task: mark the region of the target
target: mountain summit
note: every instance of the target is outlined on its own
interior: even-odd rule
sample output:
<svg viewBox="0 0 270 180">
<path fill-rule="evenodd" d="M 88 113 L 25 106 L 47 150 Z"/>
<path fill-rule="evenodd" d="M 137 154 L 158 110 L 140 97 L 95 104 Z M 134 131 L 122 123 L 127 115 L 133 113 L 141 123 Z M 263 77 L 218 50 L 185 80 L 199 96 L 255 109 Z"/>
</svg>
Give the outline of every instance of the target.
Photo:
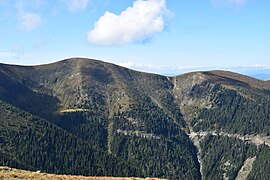
<svg viewBox="0 0 270 180">
<path fill-rule="evenodd" d="M 169 77 L 135 71 L 109 63 L 89 59 L 73 58 L 51 64 L 35 66 L 23 66 L 0 64 L 0 165 L 32 170 L 39 170 L 50 173 L 100 176 L 143 177 L 156 177 L 174 179 L 263 179 L 269 177 L 270 139 L 270 83 L 236 73 L 221 71 L 195 72 L 173 77 Z"/>
</svg>

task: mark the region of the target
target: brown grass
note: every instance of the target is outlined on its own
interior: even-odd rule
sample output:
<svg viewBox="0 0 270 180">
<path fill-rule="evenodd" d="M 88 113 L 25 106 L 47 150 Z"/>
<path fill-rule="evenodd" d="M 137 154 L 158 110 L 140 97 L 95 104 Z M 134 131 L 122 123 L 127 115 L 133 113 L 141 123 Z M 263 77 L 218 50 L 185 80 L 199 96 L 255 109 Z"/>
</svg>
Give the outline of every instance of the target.
<svg viewBox="0 0 270 180">
<path fill-rule="evenodd" d="M 48 173 L 34 172 L 29 171 L 14 169 L 16 168 L 2 167 L 0 165 L 0 180 L 10 180 L 21 179 L 40 180 L 48 180 L 46 179 L 55 180 L 100 180 L 143 180 L 143 178 L 137 178 L 131 177 L 127 178 L 109 177 L 91 177 L 81 176 L 65 175 L 47 174 Z M 156 178 L 147 178 L 144 180 L 159 180 Z"/>
</svg>

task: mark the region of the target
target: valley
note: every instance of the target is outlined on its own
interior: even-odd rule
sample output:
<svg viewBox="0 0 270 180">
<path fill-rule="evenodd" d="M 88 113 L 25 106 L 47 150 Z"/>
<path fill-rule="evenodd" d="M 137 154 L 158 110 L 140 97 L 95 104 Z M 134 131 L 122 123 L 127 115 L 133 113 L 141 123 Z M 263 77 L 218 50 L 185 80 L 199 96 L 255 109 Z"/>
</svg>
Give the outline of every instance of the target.
<svg viewBox="0 0 270 180">
<path fill-rule="evenodd" d="M 100 61 L 80 58 L 73 58 L 46 65 L 32 66 L 21 66 L 0 64 L 0 165 L 15 168 L 57 174 L 92 176 L 125 177 L 155 177 L 169 179 L 263 179 L 269 177 L 270 137 L 270 82 L 260 80 L 228 71 L 214 71 L 196 72 L 170 77 L 140 72 Z"/>
</svg>

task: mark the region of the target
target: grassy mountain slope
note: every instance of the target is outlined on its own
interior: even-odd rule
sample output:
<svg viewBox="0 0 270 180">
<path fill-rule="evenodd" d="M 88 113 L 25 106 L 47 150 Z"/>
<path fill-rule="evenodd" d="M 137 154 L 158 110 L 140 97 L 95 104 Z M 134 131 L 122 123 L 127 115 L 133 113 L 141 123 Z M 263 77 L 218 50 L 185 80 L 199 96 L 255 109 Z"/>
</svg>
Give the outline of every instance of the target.
<svg viewBox="0 0 270 180">
<path fill-rule="evenodd" d="M 252 142 L 257 145 L 269 142 L 270 136 L 270 114 L 269 109 L 270 95 L 269 91 L 270 87 L 266 82 L 231 72 L 219 71 L 211 71 L 209 72 L 201 72 L 189 73 L 181 76 L 173 77 L 173 81 L 175 85 L 174 90 L 176 99 L 180 105 L 181 111 L 187 124 L 187 132 L 193 135 L 194 144 L 199 148 L 198 156 L 201 163 L 201 171 L 203 179 L 235 179 L 239 172 L 240 168 L 244 165 L 244 161 L 257 156 L 260 157 L 260 150 L 254 147 L 248 137 L 256 139 Z M 264 162 L 260 163 L 254 163 L 253 169 L 262 168 L 258 177 L 263 177 L 269 173 L 264 168 Z M 254 171 L 252 170 L 250 175 L 245 175 L 249 178 L 254 176 Z M 204 136 L 208 134 L 212 135 L 212 139 Z"/>
<path fill-rule="evenodd" d="M 256 148 L 249 142 L 243 140 L 242 136 L 255 136 L 259 135 L 265 139 L 270 135 L 269 107 L 270 95 L 270 83 L 238 74 L 224 71 L 195 72 L 173 77 L 168 77 L 135 71 L 112 64 L 94 60 L 82 59 L 69 59 L 52 64 L 36 66 L 19 66 L 0 64 L 0 122 L 6 125 L 1 127 L 0 146 L 0 161 L 3 165 L 7 165 L 29 169 L 40 169 L 47 172 L 92 175 L 152 177 L 160 177 L 174 179 L 191 179 L 210 178 L 219 179 L 225 176 L 231 179 L 235 178 L 246 160 L 260 154 L 260 148 Z M 222 133 L 222 137 L 217 136 L 213 138 L 204 137 L 200 139 L 199 133 Z M 236 156 L 223 153 L 226 151 L 236 154 L 240 161 L 234 162 Z M 259 168 L 261 163 L 255 160 L 253 168 Z M 228 163 L 234 164 L 231 169 L 223 169 Z M 213 149 L 219 145 L 223 143 L 223 149 Z M 197 141 L 190 137 L 192 133 L 196 135 Z M 236 148 L 245 149 L 240 151 Z"/>
<path fill-rule="evenodd" d="M 32 162 L 27 163 L 38 169 L 43 169 L 49 172 L 91 175 L 134 176 L 146 177 L 153 176 L 174 178 L 181 177 L 200 178 L 198 167 L 198 161 L 196 157 L 196 150 L 191 141 L 182 129 L 183 121 L 179 107 L 175 107 L 178 111 L 170 111 L 168 102 L 162 100 L 161 94 L 152 94 L 153 90 L 158 88 L 172 97 L 170 87 L 163 88 L 163 82 L 170 83 L 167 79 L 156 75 L 149 75 L 149 89 L 145 89 L 141 78 L 142 74 L 116 65 L 82 59 L 70 59 L 53 64 L 33 67 L 29 67 L 2 65 L 0 72 L 4 75 L 0 78 L 3 83 L 0 84 L 2 90 L 0 94 L 0 99 L 15 107 L 28 112 L 53 124 L 59 129 L 54 131 L 58 134 L 63 134 L 63 138 L 67 135 L 62 132 L 67 132 L 83 144 L 75 143 L 71 149 L 75 151 L 82 151 L 80 156 L 65 154 L 61 153 L 70 146 L 69 142 L 52 142 L 47 139 L 40 142 L 35 130 L 26 133 L 18 132 L 20 142 L 13 142 L 11 137 L 6 137 L 7 141 L 3 144 L 3 148 L 9 144 L 21 144 L 21 146 L 16 145 L 16 149 L 25 153 L 19 158 L 19 162 L 24 162 L 27 157 L 26 153 L 36 146 L 39 146 L 48 141 L 52 144 L 59 147 L 52 156 L 59 156 L 59 160 L 39 153 L 49 153 L 53 147 L 45 149 L 38 149 L 33 154 L 33 161 L 38 161 L 42 157 L 44 167 Z M 31 140 L 39 142 L 26 150 L 23 143 Z M 76 161 L 67 168 L 61 164 L 69 164 L 65 158 Z M 15 119 L 2 116 L 3 121 Z M 44 125 L 40 125 L 40 129 L 49 129 Z M 8 126 L 3 129 L 10 131 L 12 127 Z M 89 170 L 78 168 L 82 166 L 89 168 Z M 81 163 L 75 160 L 84 159 Z M 162 108 L 167 107 L 166 113 Z M 50 134 L 49 139 L 55 136 Z M 45 168 L 50 164 L 50 169 Z M 16 155 L 18 152 L 13 150 Z M 12 88 L 16 89 L 10 92 Z M 52 163 L 50 159 L 56 163 Z"/>
<path fill-rule="evenodd" d="M 204 72 L 192 73 L 177 77 L 175 77 L 176 84 L 175 93 L 178 97 L 179 103 L 181 104 L 182 112 L 186 114 L 185 118 L 193 129 L 196 131 L 204 131 L 208 130 L 217 131 L 222 131 L 231 133 L 248 134 L 259 134 L 268 136 L 269 134 L 270 123 L 269 118 L 270 85 L 264 81 L 262 81 L 235 73 L 220 71 L 212 71 L 210 72 Z"/>
</svg>

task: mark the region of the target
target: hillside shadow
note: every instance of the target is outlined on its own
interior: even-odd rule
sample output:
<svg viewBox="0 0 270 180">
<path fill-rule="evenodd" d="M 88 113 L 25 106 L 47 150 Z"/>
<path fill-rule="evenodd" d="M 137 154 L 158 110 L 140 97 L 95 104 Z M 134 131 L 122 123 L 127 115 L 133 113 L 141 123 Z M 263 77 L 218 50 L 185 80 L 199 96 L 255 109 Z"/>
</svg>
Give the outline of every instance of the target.
<svg viewBox="0 0 270 180">
<path fill-rule="evenodd" d="M 12 78 L 1 72 L 0 73 L 0 99 L 18 108 L 43 118 L 48 119 L 52 118 L 54 112 L 55 112 L 59 109 L 59 105 L 60 101 L 58 98 L 51 96 L 45 93 L 36 92 L 31 89 L 27 87 L 27 85 L 20 82 L 15 79 Z"/>
</svg>

